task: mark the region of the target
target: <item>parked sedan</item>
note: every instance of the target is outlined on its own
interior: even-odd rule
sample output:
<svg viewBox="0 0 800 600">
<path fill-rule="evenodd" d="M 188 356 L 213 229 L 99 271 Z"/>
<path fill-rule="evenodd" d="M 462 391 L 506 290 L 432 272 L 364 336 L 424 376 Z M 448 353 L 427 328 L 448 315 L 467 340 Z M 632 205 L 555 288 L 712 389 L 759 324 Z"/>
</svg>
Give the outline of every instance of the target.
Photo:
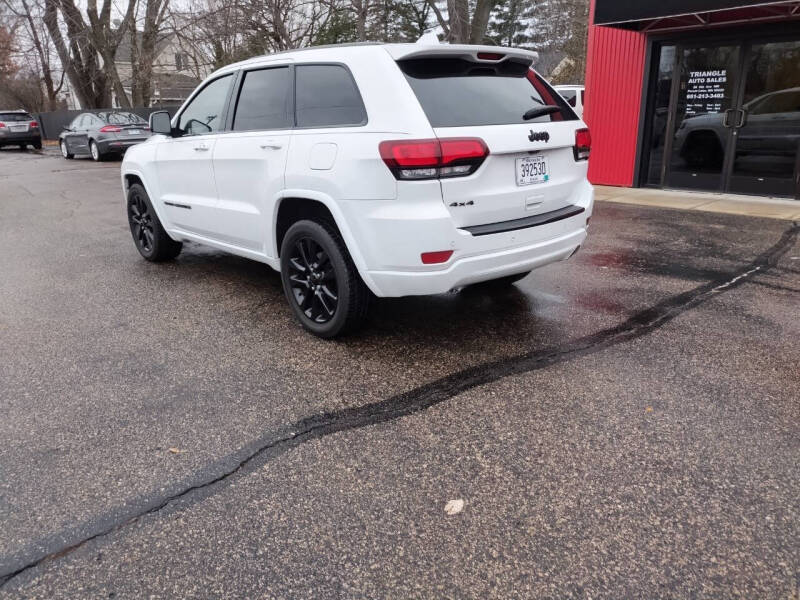
<svg viewBox="0 0 800 600">
<path fill-rule="evenodd" d="M 147 139 L 151 135 L 146 121 L 137 115 L 129 112 L 111 111 L 94 113 L 84 113 L 77 116 L 68 127 L 65 127 L 59 137 L 59 145 L 64 158 L 71 159 L 76 155 L 89 155 L 96 161 L 100 161 L 110 155 L 122 155 L 126 149 Z"/>
<path fill-rule="evenodd" d="M 25 150 L 28 145 L 33 145 L 37 149 L 41 149 L 42 146 L 41 135 L 38 123 L 30 113 L 20 110 L 14 110 L 10 111 L 0 111 L 0 147 L 7 145 L 16 145 Z"/>
</svg>

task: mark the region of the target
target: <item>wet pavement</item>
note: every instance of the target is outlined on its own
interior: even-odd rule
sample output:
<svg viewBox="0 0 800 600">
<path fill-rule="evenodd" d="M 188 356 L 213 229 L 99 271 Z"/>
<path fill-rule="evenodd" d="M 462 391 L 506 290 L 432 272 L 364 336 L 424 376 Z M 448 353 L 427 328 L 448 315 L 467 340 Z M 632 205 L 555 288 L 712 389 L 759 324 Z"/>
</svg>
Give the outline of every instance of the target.
<svg viewBox="0 0 800 600">
<path fill-rule="evenodd" d="M 342 341 L 326 342 L 303 333 L 285 303 L 278 275 L 260 264 L 189 244 L 174 264 L 152 265 L 139 258 L 126 225 L 117 162 L 66 161 L 51 155 L 3 150 L 0 158 L 0 597 L 108 597 L 542 598 L 696 597 L 797 598 L 800 591 L 800 231 L 791 221 L 598 203 L 588 243 L 571 261 L 541 269 L 507 291 L 465 290 L 437 297 L 377 301 L 366 330 Z M 448 516 L 443 507 L 453 498 L 465 501 L 461 513 Z"/>
</svg>

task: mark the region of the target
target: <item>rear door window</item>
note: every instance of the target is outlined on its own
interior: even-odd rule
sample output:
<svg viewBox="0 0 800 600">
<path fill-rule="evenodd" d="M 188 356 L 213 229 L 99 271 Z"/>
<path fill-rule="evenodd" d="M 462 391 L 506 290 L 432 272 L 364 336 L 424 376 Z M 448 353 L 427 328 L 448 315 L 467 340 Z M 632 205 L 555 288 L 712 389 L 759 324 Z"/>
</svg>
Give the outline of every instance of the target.
<svg viewBox="0 0 800 600">
<path fill-rule="evenodd" d="M 296 69 L 296 119 L 298 127 L 326 127 L 363 125 L 367 120 L 366 112 L 359 92 L 349 71 L 341 65 L 298 65 Z"/>
<path fill-rule="evenodd" d="M 496 64 L 477 63 L 459 58 L 424 58 L 404 60 L 398 63 L 433 127 L 450 127 L 537 123 L 578 119 L 564 99 L 556 92 L 525 63 L 509 59 Z M 543 106 L 557 106 L 559 111 L 527 120 L 522 118 L 529 110 Z"/>
<path fill-rule="evenodd" d="M 288 67 L 279 67 L 245 72 L 236 106 L 233 124 L 233 130 L 257 130 L 285 129 L 293 127 L 291 83 L 291 74 Z"/>
</svg>

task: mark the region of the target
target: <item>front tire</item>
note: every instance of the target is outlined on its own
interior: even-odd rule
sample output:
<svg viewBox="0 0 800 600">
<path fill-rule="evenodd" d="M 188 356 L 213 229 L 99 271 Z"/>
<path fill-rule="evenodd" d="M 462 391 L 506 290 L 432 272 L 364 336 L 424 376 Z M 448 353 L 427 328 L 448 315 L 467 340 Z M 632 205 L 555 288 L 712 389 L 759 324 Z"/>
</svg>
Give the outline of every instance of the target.
<svg viewBox="0 0 800 600">
<path fill-rule="evenodd" d="M 99 162 L 104 159 L 104 155 L 101 153 L 97 144 L 93 139 L 90 143 L 90 153 L 92 158 L 95 162 Z"/>
<path fill-rule="evenodd" d="M 134 184 L 129 187 L 127 198 L 127 210 L 129 225 L 134 242 L 140 254 L 147 260 L 153 262 L 160 262 L 173 259 L 181 252 L 182 243 L 172 240 L 163 228 L 153 208 L 145 189 L 139 184 Z"/>
<path fill-rule="evenodd" d="M 72 159 L 74 158 L 74 154 L 70 153 L 67 148 L 66 144 L 62 139 L 59 143 L 62 155 L 65 159 Z"/>
<path fill-rule="evenodd" d="M 368 310 L 369 292 L 362 280 L 337 229 L 331 223 L 302 220 L 292 225 L 284 237 L 281 247 L 281 276 L 285 295 L 295 315 L 305 329 L 322 338 L 331 338 L 354 331 L 363 324 Z"/>
</svg>

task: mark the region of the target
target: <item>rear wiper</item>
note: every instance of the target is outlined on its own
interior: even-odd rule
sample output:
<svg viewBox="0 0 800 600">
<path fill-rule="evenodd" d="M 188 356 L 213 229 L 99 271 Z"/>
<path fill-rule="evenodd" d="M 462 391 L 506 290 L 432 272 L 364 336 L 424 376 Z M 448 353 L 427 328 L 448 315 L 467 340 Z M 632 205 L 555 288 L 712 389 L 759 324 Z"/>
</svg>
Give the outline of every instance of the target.
<svg viewBox="0 0 800 600">
<path fill-rule="evenodd" d="M 544 106 L 532 108 L 525 112 L 522 116 L 523 120 L 529 120 L 546 115 L 552 114 L 557 112 L 561 112 L 561 107 L 554 105 L 544 105 Z"/>
</svg>

